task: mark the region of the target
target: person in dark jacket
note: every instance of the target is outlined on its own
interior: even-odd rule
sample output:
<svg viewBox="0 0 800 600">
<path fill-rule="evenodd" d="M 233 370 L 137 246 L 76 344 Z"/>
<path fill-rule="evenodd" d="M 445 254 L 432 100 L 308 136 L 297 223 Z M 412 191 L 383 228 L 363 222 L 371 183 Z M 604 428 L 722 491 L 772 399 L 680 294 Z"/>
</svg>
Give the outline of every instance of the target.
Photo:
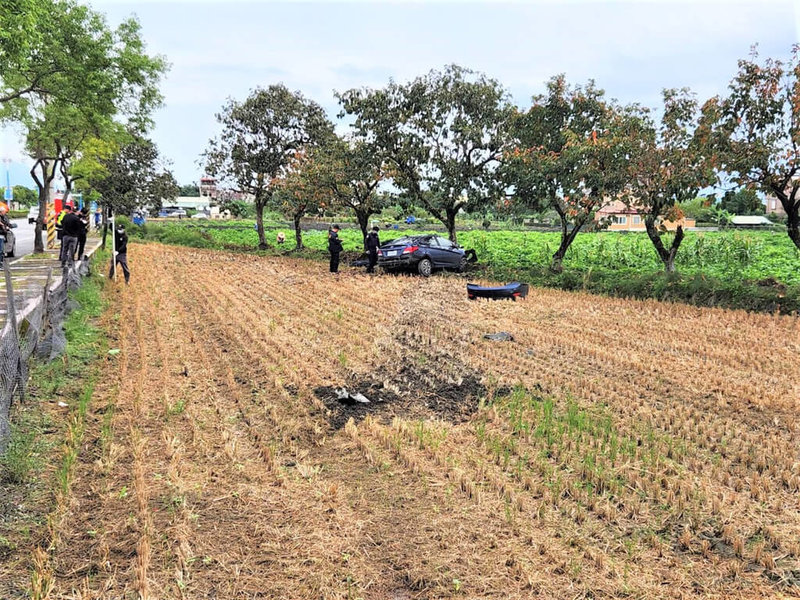
<svg viewBox="0 0 800 600">
<path fill-rule="evenodd" d="M 89 209 L 85 207 L 77 214 L 83 226 L 79 235 L 78 234 L 77 251 L 77 260 L 82 260 L 86 243 L 88 231 L 90 226 Z"/>
<path fill-rule="evenodd" d="M 6 235 L 11 229 L 11 223 L 7 213 L 8 213 L 8 207 L 4 204 L 0 204 L 0 265 L 2 267 L 5 256 L 5 247 Z"/>
<path fill-rule="evenodd" d="M 56 218 L 55 226 L 57 238 L 61 243 L 59 254 L 59 260 L 64 264 L 64 252 L 63 229 L 63 220 L 67 214 L 71 212 L 72 208 L 70 203 L 66 203 L 58 214 Z"/>
<path fill-rule="evenodd" d="M 340 229 L 338 225 L 334 224 L 329 231 L 328 249 L 330 253 L 330 273 L 338 273 L 338 269 L 340 257 L 340 253 L 343 248 L 341 241 L 338 236 L 338 233 Z"/>
<path fill-rule="evenodd" d="M 61 260 L 62 268 L 68 268 L 73 265 L 74 259 L 78 244 L 79 237 L 84 226 L 79 217 L 76 213 L 69 209 L 64 216 L 61 223 L 63 230 Z"/>
<path fill-rule="evenodd" d="M 378 260 L 378 249 L 380 246 L 379 233 L 379 227 L 374 226 L 367 236 L 365 243 L 369 261 L 366 273 L 373 273 Z"/>
<path fill-rule="evenodd" d="M 118 224 L 115 231 L 115 255 L 112 259 L 111 267 L 109 273 L 109 278 L 114 279 L 115 264 L 122 268 L 126 284 L 128 284 L 130 279 L 130 273 L 127 261 L 127 249 L 128 237 L 123 226 Z"/>
</svg>

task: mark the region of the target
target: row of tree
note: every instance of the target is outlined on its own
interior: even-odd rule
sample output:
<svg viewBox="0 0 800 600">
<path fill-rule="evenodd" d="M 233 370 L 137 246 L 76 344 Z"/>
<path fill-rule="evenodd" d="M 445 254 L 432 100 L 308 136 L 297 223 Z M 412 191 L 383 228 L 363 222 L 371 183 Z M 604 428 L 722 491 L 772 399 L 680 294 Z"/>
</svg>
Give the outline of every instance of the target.
<svg viewBox="0 0 800 600">
<path fill-rule="evenodd" d="M 498 81 L 458 66 L 449 66 L 403 84 L 391 81 L 382 89 L 354 89 L 337 95 L 347 133 L 341 136 L 318 104 L 280 85 L 256 89 L 243 101 L 229 100 L 217 116 L 223 128 L 220 136 L 211 141 L 205 155 L 207 171 L 254 197 L 260 246 L 265 247 L 262 210 L 278 207 L 294 220 L 298 247 L 302 246 L 300 218 L 320 207 L 343 206 L 352 209 L 365 236 L 370 216 L 381 210 L 386 188 L 393 188 L 442 222 L 455 242 L 458 212 L 519 206 L 556 211 L 561 224 L 561 242 L 551 261 L 556 272 L 576 235 L 592 220 L 597 210 L 612 200 L 622 201 L 640 214 L 654 247 L 667 271 L 671 271 L 685 232 L 679 225 L 674 236 L 664 237 L 664 221 L 681 219 L 680 203 L 695 198 L 699 189 L 721 183 L 777 197 L 786 212 L 789 238 L 800 248 L 800 181 L 799 177 L 800 62 L 795 48 L 788 63 L 770 59 L 760 62 L 755 50 L 742 61 L 725 97 L 713 97 L 701 105 L 689 89 L 665 90 L 659 110 L 612 101 L 592 82 L 571 86 L 561 74 L 549 80 L 546 93 L 533 97 L 530 109 L 518 109 Z"/>
<path fill-rule="evenodd" d="M 40 212 L 36 225 L 35 252 L 42 252 L 44 248 L 41 233 L 52 183 L 60 174 L 65 186 L 65 202 L 74 188 L 80 188 L 104 204 L 122 207 L 135 204 L 143 195 L 159 202 L 165 191 L 173 195 L 177 187 L 171 174 L 163 168 L 155 145 L 146 138 L 153 111 L 163 103 L 158 85 L 168 66 L 164 57 L 147 55 L 138 20 L 131 17 L 112 29 L 103 15 L 74 0 L 0 0 L 0 121 L 17 123 L 24 130 L 27 151 L 34 161 L 31 174 L 38 188 Z"/>
</svg>

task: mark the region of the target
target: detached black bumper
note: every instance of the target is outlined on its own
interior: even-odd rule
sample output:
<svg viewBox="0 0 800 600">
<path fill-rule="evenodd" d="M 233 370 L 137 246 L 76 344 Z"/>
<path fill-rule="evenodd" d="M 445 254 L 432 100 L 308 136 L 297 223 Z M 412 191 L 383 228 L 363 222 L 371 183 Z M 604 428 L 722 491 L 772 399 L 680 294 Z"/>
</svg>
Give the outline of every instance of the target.
<svg viewBox="0 0 800 600">
<path fill-rule="evenodd" d="M 468 299 L 472 300 L 478 298 L 486 298 L 495 300 L 500 299 L 510 299 L 515 301 L 518 298 L 525 298 L 528 294 L 529 288 L 528 284 L 517 282 L 513 282 L 504 286 L 490 287 L 483 287 L 473 284 L 467 284 Z"/>
</svg>

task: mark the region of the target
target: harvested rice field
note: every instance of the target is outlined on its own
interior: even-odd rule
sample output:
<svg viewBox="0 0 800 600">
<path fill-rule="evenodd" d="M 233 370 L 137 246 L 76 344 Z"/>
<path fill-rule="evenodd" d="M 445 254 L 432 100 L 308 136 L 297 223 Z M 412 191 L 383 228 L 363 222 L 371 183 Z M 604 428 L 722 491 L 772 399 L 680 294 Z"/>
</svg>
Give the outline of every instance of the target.
<svg viewBox="0 0 800 600">
<path fill-rule="evenodd" d="M 49 518 L 51 535 L 28 558 L 38 597 L 81 599 L 310 598 L 318 599 L 537 598 L 787 598 L 800 596 L 800 433 L 797 416 L 800 396 L 800 322 L 797 318 L 618 299 L 532 288 L 527 300 L 516 302 L 467 301 L 463 277 L 370 276 L 346 269 L 335 278 L 324 264 L 154 245 L 131 247 L 132 285 L 106 289 L 111 303 L 101 322 L 119 353 L 105 358 L 91 401 L 69 491 Z M 342 387 L 371 401 L 340 401 Z M 484 334 L 510 332 L 512 341 L 489 341 Z"/>
</svg>

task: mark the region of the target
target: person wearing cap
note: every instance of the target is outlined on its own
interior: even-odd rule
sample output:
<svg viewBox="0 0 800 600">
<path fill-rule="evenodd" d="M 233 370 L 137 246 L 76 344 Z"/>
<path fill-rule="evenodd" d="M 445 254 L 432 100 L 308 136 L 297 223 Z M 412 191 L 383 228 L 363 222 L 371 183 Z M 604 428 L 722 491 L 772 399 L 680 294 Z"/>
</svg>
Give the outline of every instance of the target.
<svg viewBox="0 0 800 600">
<path fill-rule="evenodd" d="M 63 230 L 61 257 L 62 268 L 68 268 L 73 265 L 76 251 L 77 250 L 79 237 L 84 226 L 78 215 L 72 211 L 72 207 L 69 204 L 65 210 L 66 212 L 61 222 Z"/>
<path fill-rule="evenodd" d="M 343 248 L 341 241 L 338 236 L 339 229 L 339 225 L 334 224 L 329 231 L 328 248 L 330 255 L 330 273 L 338 273 L 338 269 L 340 257 L 340 253 Z"/>
<path fill-rule="evenodd" d="M 378 250 L 380 246 L 379 233 L 379 227 L 374 226 L 368 234 L 365 241 L 365 244 L 368 255 L 368 260 L 369 260 L 366 272 L 369 273 L 373 273 L 378 260 Z"/>
<path fill-rule="evenodd" d="M 125 283 L 129 285 L 130 273 L 127 261 L 127 250 L 128 236 L 122 224 L 117 224 L 115 232 L 115 256 L 112 257 L 111 267 L 109 273 L 109 278 L 113 279 L 114 275 L 115 265 L 119 265 L 123 271 Z"/>
</svg>

